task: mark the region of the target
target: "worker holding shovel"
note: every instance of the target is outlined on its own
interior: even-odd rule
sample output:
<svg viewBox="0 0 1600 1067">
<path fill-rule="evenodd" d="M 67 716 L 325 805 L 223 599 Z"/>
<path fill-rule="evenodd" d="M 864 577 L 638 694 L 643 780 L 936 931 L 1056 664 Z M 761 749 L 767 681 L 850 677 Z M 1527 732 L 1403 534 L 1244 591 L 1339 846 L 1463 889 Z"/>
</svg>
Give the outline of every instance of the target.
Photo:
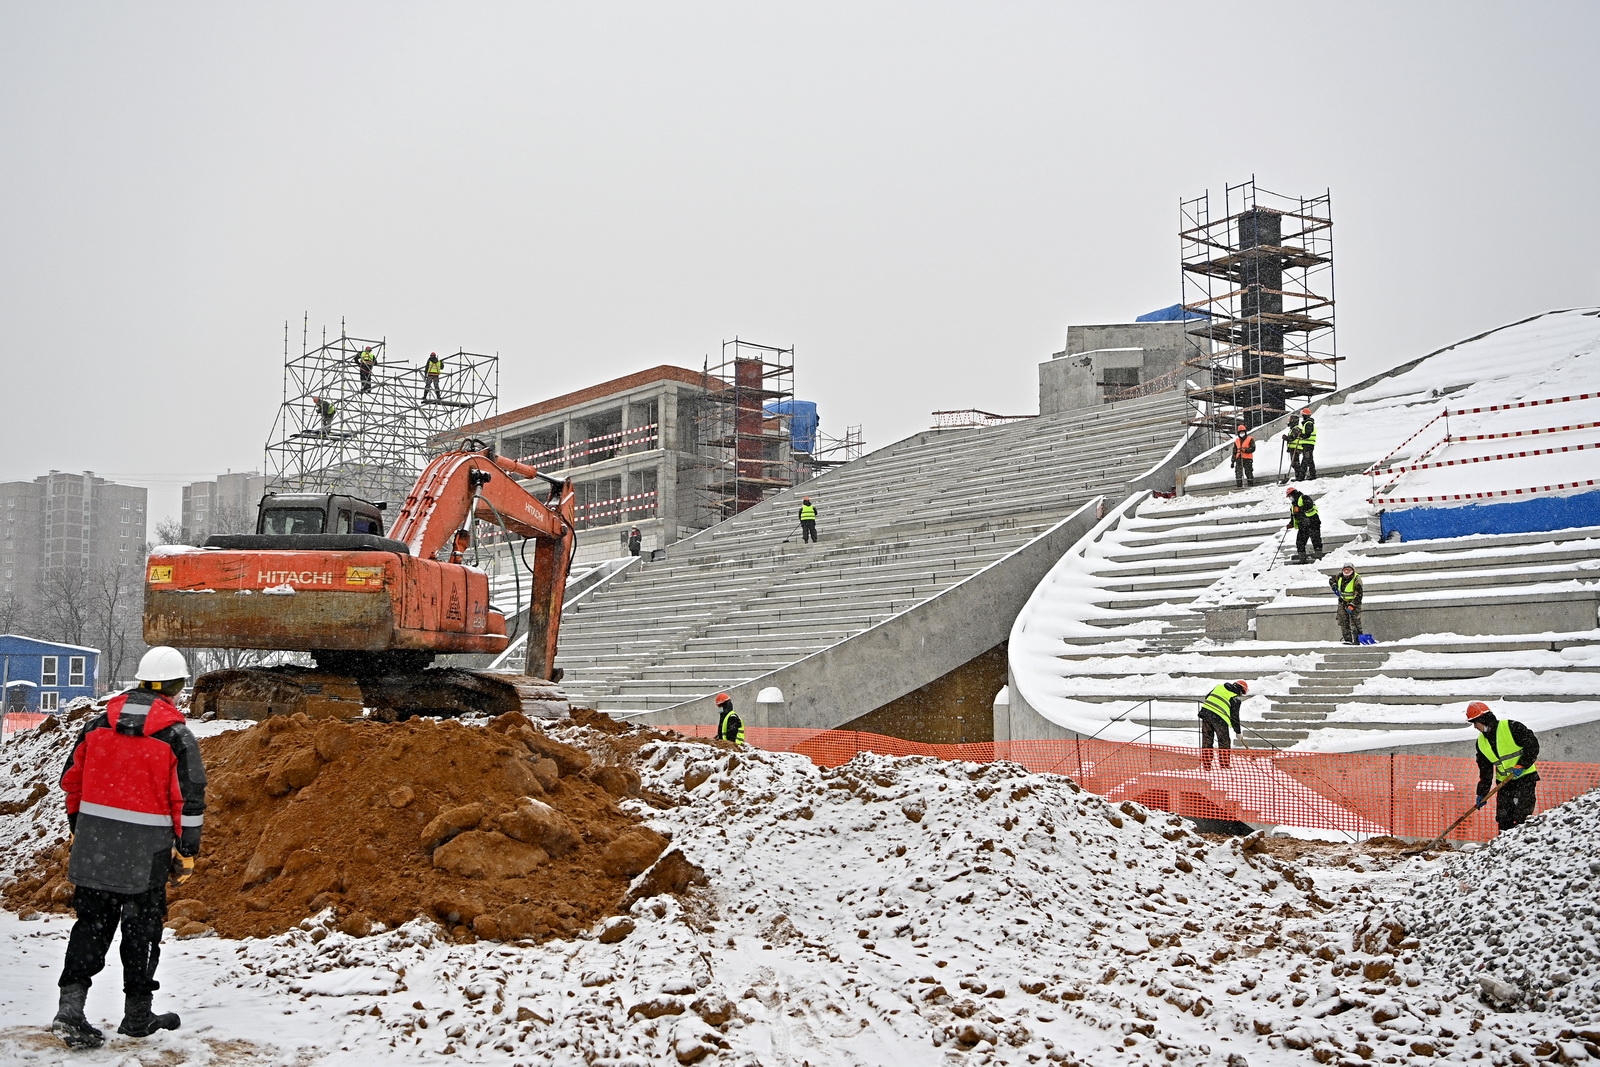
<svg viewBox="0 0 1600 1067">
<path fill-rule="evenodd" d="M 1535 734 L 1520 722 L 1498 719 L 1486 703 L 1475 700 L 1467 706 L 1466 717 L 1479 733 L 1476 748 L 1479 777 L 1476 793 L 1476 807 L 1482 808 L 1491 794 L 1497 795 L 1496 820 L 1499 830 L 1503 832 L 1520 825 L 1532 815 L 1536 803 L 1538 740 Z"/>
</svg>

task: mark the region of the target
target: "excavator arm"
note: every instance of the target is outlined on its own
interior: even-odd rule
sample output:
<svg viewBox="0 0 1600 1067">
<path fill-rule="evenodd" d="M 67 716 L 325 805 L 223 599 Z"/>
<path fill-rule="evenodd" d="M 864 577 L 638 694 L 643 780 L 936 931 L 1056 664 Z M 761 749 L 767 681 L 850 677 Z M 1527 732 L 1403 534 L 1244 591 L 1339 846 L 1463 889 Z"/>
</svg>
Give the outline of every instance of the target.
<svg viewBox="0 0 1600 1067">
<path fill-rule="evenodd" d="M 538 678 L 553 678 L 561 609 L 569 566 L 576 547 L 574 490 L 571 481 L 548 478 L 535 468 L 487 450 L 448 452 L 434 459 L 420 475 L 388 534 L 391 539 L 404 542 L 414 557 L 458 564 L 469 539 L 465 526 L 472 517 L 535 540 L 527 625 L 526 675 Z M 517 478 L 544 480 L 551 488 L 549 500 L 541 500 L 520 483 Z"/>
</svg>

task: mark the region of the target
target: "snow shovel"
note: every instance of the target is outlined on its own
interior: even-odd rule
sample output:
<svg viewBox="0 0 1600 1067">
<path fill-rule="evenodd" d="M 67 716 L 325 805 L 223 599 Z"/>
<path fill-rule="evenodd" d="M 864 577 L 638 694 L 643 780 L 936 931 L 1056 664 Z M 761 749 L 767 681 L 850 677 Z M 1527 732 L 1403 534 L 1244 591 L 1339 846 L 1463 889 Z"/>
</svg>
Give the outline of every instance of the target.
<svg viewBox="0 0 1600 1067">
<path fill-rule="evenodd" d="M 1290 527 L 1285 527 L 1275 548 L 1272 559 L 1267 569 L 1270 570 L 1276 566 L 1282 554 L 1282 550 L 1288 534 Z"/>
<path fill-rule="evenodd" d="M 1286 445 L 1286 439 L 1280 436 L 1280 456 L 1278 470 L 1278 485 L 1288 484 L 1289 478 L 1285 477 L 1283 471 L 1283 467 Z"/>
<path fill-rule="evenodd" d="M 782 544 L 786 544 L 790 542 L 795 534 L 801 531 L 801 526 L 797 522 L 797 525 L 781 543 Z"/>
<path fill-rule="evenodd" d="M 1403 850 L 1400 854 L 1404 856 L 1414 856 L 1430 852 L 1440 847 L 1451 832 L 1475 812 L 1480 806 L 1476 802 L 1435 838 L 1419 849 Z M 1514 779 L 1508 778 L 1496 784 L 1484 797 L 1484 805 L 1498 793 L 1503 786 Z"/>
</svg>

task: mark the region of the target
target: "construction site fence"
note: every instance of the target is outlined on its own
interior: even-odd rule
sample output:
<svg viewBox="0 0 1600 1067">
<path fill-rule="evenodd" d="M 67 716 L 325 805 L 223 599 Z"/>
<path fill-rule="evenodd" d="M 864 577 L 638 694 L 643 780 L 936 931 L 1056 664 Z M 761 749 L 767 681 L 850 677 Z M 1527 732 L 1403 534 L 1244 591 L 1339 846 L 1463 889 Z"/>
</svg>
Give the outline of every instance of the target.
<svg viewBox="0 0 1600 1067">
<path fill-rule="evenodd" d="M 1388 835 L 1409 839 L 1433 839 L 1474 806 L 1479 775 L 1476 758 L 1391 754 L 1302 753 L 1272 749 L 1212 750 L 1213 764 L 1203 767 L 1199 748 L 1081 739 L 930 744 L 856 731 L 746 727 L 746 743 L 763 750 L 801 753 L 823 767 L 840 766 L 861 752 L 987 763 L 1006 760 L 1033 772 L 1065 775 L 1085 789 L 1115 801 L 1127 800 L 1185 817 L 1341 833 L 1357 837 Z M 1545 811 L 1600 786 L 1600 764 L 1542 761 L 1538 761 L 1537 811 Z M 1493 799 L 1449 833 L 1453 840 L 1486 841 L 1496 834 Z M 713 725 L 661 727 L 694 737 L 715 737 Z"/>
</svg>

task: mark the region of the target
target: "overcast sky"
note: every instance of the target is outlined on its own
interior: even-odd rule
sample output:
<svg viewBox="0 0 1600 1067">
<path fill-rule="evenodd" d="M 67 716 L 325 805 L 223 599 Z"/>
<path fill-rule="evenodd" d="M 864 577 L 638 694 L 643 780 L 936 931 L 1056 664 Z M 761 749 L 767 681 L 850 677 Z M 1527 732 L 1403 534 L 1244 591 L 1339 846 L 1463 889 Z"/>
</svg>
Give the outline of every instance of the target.
<svg viewBox="0 0 1600 1067">
<path fill-rule="evenodd" d="M 796 393 L 819 404 L 825 433 L 859 422 L 873 448 L 925 427 L 934 408 L 1037 411 L 1036 365 L 1060 347 L 1069 323 L 1119 322 L 1178 300 L 1178 199 L 1250 178 L 1283 193 L 1332 193 L 1342 383 L 1485 329 L 1552 308 L 1600 303 L 1600 4 L 567 3 L 70 4 L 0 0 L 0 480 L 85 468 L 153 486 L 153 516 L 177 512 L 176 484 L 226 470 L 258 468 L 281 394 L 284 321 L 302 322 L 388 339 L 393 358 L 461 348 L 500 353 L 502 411 L 662 362 L 694 367 L 732 336 L 796 348 Z"/>
</svg>

